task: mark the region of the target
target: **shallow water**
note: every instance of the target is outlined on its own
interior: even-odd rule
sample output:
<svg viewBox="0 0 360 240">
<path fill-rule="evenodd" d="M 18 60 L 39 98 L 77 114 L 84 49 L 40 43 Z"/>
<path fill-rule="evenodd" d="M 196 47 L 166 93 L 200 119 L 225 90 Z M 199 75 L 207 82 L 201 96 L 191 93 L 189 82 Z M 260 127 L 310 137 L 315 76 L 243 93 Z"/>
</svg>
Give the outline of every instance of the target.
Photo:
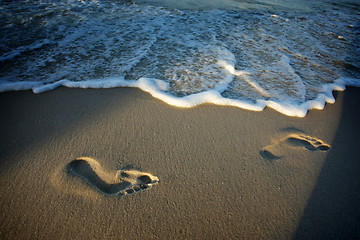
<svg viewBox="0 0 360 240">
<path fill-rule="evenodd" d="M 234 10 L 293 10 L 306 10 L 310 11 L 320 1 L 313 1 L 309 2 L 296 0 L 235 0 L 186 0 L 182 1 L 170 0 L 135 0 L 134 2 L 141 4 L 144 4 L 171 8 L 193 10 L 207 10 L 211 9 Z"/>
<path fill-rule="evenodd" d="M 190 107 L 207 102 L 256 110 L 269 106 L 287 115 L 304 116 L 309 108 L 321 109 L 326 102 L 333 102 L 332 90 L 342 90 L 347 85 L 360 85 L 359 4 L 354 1 L 312 1 L 308 4 L 301 1 L 278 0 L 268 1 L 204 1 L 143 0 L 131 1 L 78 1 L 70 0 L 58 2 L 43 0 L 39 1 L 2 1 L 0 9 L 0 90 L 5 91 L 31 89 L 37 93 L 53 89 L 60 85 L 86 88 L 137 87 L 170 104 L 181 107 Z"/>
</svg>

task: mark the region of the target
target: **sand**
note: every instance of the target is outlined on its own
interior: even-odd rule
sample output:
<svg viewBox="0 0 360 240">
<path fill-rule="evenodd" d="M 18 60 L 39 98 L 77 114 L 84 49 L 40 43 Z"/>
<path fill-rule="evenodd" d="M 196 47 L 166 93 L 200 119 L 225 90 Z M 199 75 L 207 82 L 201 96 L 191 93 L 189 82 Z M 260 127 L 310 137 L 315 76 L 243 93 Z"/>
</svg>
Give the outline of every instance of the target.
<svg viewBox="0 0 360 240">
<path fill-rule="evenodd" d="M 0 157 L 1 161 L 0 176 L 0 239 L 293 239 L 360 239 L 360 233 L 360 89 L 350 88 L 346 92 L 335 93 L 337 100 L 335 104 L 329 104 L 323 111 L 313 110 L 304 118 L 287 117 L 269 109 L 259 112 L 253 112 L 231 107 L 204 105 L 190 109 L 173 108 L 137 89 L 122 88 L 102 90 L 89 90 L 60 88 L 53 91 L 37 95 L 27 91 L 0 93 L 1 131 Z M 81 162 L 73 162 L 80 157 L 85 160 Z M 125 191 L 131 188 L 127 194 L 117 194 Z"/>
</svg>

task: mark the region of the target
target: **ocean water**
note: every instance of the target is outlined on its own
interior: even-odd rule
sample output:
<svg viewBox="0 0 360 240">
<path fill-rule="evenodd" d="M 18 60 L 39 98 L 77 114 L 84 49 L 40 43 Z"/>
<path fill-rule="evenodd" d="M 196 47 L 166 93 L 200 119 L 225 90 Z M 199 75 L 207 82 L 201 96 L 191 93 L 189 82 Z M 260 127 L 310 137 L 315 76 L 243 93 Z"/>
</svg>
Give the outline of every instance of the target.
<svg viewBox="0 0 360 240">
<path fill-rule="evenodd" d="M 25 0 L 11 1 L 1 0 L 0 5 L 0 91 L 31 90 L 36 93 L 52 90 L 59 86 L 82 88 L 136 87 L 171 105 L 179 107 L 192 107 L 205 103 L 232 106 L 258 111 L 270 107 L 286 115 L 304 117 L 309 109 L 322 109 L 324 105 L 335 101 L 332 95 L 332 90 L 344 90 L 346 86 L 360 86 L 360 1 L 350 0 L 318 0 L 306 2 L 302 0 L 137 0 L 65 0 L 61 1 L 45 0 Z"/>
</svg>

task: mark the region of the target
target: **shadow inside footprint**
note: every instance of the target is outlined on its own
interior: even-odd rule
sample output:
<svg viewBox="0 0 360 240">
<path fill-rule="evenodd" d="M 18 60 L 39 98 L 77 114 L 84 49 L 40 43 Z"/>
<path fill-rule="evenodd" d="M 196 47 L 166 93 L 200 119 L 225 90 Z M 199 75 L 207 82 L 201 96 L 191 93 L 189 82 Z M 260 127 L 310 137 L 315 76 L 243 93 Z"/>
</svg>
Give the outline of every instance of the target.
<svg viewBox="0 0 360 240">
<path fill-rule="evenodd" d="M 112 184 L 110 184 L 101 179 L 86 160 L 74 160 L 68 164 L 68 171 L 80 177 L 86 181 L 91 185 L 95 187 L 103 193 L 113 195 L 125 190 L 131 186 L 131 182 L 123 181 L 118 183 Z"/>
<path fill-rule="evenodd" d="M 142 184 L 147 184 L 151 183 L 151 178 L 150 177 L 146 175 L 143 175 L 137 178 Z"/>
<path fill-rule="evenodd" d="M 282 156 L 277 156 L 270 152 L 271 151 L 266 150 L 262 150 L 261 152 L 260 150 L 260 155 L 264 158 L 270 161 L 272 161 L 277 160 L 282 158 Z"/>
<path fill-rule="evenodd" d="M 101 178 L 92 165 L 91 161 L 92 163 L 97 161 L 89 158 L 81 158 L 71 161 L 67 166 L 68 172 L 72 174 L 81 178 L 100 191 L 105 194 L 111 195 L 115 195 L 117 194 L 122 195 L 131 194 L 138 191 L 146 189 L 159 182 L 158 178 L 148 173 L 144 173 L 137 170 L 120 170 L 112 179 L 114 183 L 110 183 Z"/>
</svg>

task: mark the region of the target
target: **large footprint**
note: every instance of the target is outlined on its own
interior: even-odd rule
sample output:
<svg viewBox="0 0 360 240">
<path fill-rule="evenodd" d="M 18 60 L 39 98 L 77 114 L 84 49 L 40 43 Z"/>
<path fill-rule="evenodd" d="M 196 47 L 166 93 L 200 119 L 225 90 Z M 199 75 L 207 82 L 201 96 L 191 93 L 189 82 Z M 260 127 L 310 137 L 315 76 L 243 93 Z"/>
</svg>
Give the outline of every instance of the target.
<svg viewBox="0 0 360 240">
<path fill-rule="evenodd" d="M 147 189 L 158 183 L 159 182 L 159 178 L 149 173 L 143 172 L 136 170 L 121 170 L 110 172 L 104 171 L 98 162 L 94 159 L 87 157 L 82 157 L 74 160 L 67 165 L 68 172 L 84 180 L 88 183 L 93 187 L 97 189 L 101 192 L 105 194 L 112 195 L 123 195 L 132 194 L 139 191 Z"/>
<path fill-rule="evenodd" d="M 327 151 L 330 149 L 330 145 L 320 140 L 313 137 L 302 134 L 290 134 L 275 144 L 267 146 L 260 151 L 261 156 L 268 160 L 275 160 L 280 159 L 284 156 L 281 155 L 281 148 L 284 147 L 289 147 L 291 146 L 304 148 L 311 151 Z"/>
</svg>

